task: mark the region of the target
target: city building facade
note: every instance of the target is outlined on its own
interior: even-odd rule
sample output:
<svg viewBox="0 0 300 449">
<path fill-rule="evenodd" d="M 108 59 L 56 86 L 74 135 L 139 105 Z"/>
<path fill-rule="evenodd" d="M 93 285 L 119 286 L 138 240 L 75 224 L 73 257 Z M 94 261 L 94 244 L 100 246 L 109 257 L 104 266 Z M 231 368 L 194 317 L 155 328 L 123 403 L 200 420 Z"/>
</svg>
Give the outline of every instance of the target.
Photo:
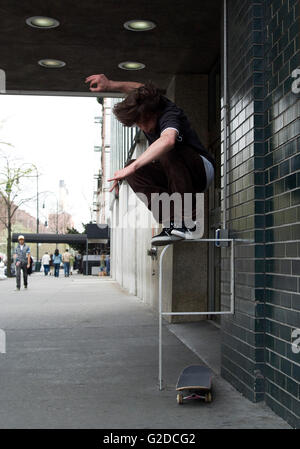
<svg viewBox="0 0 300 449">
<path fill-rule="evenodd" d="M 109 206 L 109 192 L 110 184 L 108 180 L 110 177 L 110 161 L 111 145 L 110 141 L 111 121 L 111 103 L 112 99 L 108 98 L 99 98 L 98 102 L 101 108 L 101 115 L 95 118 L 95 123 L 100 125 L 100 134 L 94 148 L 95 155 L 94 176 L 94 186 L 93 209 L 93 222 L 100 224 L 108 224 L 110 215 Z"/>
</svg>

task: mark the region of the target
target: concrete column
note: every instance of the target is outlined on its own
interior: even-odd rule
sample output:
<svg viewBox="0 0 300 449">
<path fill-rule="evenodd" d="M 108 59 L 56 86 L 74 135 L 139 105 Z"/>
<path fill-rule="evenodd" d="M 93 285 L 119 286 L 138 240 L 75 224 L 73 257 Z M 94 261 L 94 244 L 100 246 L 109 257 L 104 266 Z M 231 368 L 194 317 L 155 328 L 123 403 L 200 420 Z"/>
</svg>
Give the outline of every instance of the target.
<svg viewBox="0 0 300 449">
<path fill-rule="evenodd" d="M 204 311 L 208 309 L 208 243 L 181 243 L 173 245 L 173 251 L 170 251 L 167 257 L 165 265 L 165 278 L 164 287 L 166 295 L 164 295 L 164 310 L 173 312 L 182 311 Z M 195 75 L 178 75 L 172 79 L 167 92 L 167 96 L 179 106 L 183 109 L 204 146 L 208 146 L 209 137 L 208 134 L 208 75 L 197 74 Z M 189 317 L 173 317 L 168 321 L 177 322 L 198 321 L 206 318 L 206 316 L 201 317 L 197 316 L 191 316 Z M 205 198 L 203 210 L 202 212 L 204 221 L 204 232 L 203 239 L 207 234 L 208 211 L 206 206 L 207 202 L 207 198 Z"/>
<path fill-rule="evenodd" d="M 113 275 L 120 284 L 155 309 L 158 309 L 158 260 L 153 260 L 146 253 L 151 247 L 151 237 L 159 232 L 159 226 L 153 219 L 151 214 L 140 200 L 136 199 L 135 218 L 136 225 L 133 230 L 127 223 L 126 208 L 128 204 L 132 203 L 131 196 L 135 195 L 130 188 L 126 188 L 124 183 L 120 190 L 119 200 L 115 201 L 113 208 L 113 254 L 114 258 L 112 268 Z M 180 243 L 170 247 L 164 259 L 163 288 L 163 305 L 164 311 L 207 311 L 207 288 L 208 284 L 207 271 L 208 248 L 206 243 Z M 203 144 L 207 146 L 208 138 L 208 80 L 206 75 L 177 75 L 171 82 L 166 95 L 185 111 L 195 129 L 198 133 Z M 145 150 L 146 146 L 145 139 L 141 138 L 133 156 L 135 158 Z M 204 318 L 194 317 L 174 317 L 171 322 L 192 321 L 197 321 Z M 204 212 L 205 205 L 202 212 L 204 219 L 204 235 L 207 235 L 207 216 Z M 158 249 L 158 258 L 162 250 Z"/>
</svg>

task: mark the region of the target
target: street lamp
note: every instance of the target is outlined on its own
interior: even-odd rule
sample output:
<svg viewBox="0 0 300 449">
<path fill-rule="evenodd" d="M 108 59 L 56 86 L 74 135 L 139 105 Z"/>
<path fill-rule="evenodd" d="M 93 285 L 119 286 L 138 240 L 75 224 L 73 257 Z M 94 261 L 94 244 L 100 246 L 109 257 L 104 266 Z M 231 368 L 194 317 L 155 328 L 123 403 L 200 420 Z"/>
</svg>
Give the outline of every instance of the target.
<svg viewBox="0 0 300 449">
<path fill-rule="evenodd" d="M 37 215 L 36 230 L 37 236 L 39 233 L 39 174 L 37 169 L 35 166 L 37 174 L 36 176 L 37 180 Z M 39 244 L 37 241 L 37 262 L 39 262 Z"/>
<path fill-rule="evenodd" d="M 44 192 L 46 193 L 46 197 L 50 195 L 53 195 L 55 197 L 56 201 L 56 233 L 58 236 L 58 222 L 59 206 L 59 202 L 57 197 L 56 194 L 50 191 L 48 192 Z M 43 206 L 41 207 L 45 208 L 45 202 L 43 202 Z M 57 247 L 57 242 L 56 244 L 56 249 Z"/>
<path fill-rule="evenodd" d="M 37 168 L 36 165 L 31 163 L 31 167 L 33 167 L 36 172 L 36 175 L 33 176 L 36 177 L 36 188 L 37 192 L 36 197 L 36 208 L 37 212 L 36 227 L 36 232 L 38 235 L 39 231 L 39 173 Z M 37 241 L 37 246 L 36 255 L 37 263 L 39 260 L 39 245 Z M 26 176 L 29 177 L 33 177 L 31 176 Z M 24 165 L 28 163 L 23 164 Z"/>
<path fill-rule="evenodd" d="M 37 236 L 39 233 L 39 173 L 37 168 L 33 163 L 32 165 L 36 171 L 36 187 L 37 191 L 36 200 L 37 218 L 36 223 L 36 230 Z M 39 244 L 37 241 L 36 248 L 36 259 L 38 263 L 39 261 Z"/>
</svg>

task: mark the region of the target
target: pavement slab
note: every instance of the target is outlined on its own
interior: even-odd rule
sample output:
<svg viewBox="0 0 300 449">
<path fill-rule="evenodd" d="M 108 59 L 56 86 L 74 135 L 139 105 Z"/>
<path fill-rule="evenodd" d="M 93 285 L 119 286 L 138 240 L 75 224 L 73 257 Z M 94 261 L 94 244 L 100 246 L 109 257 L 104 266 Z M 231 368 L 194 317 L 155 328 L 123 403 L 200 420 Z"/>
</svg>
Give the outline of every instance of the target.
<svg viewBox="0 0 300 449">
<path fill-rule="evenodd" d="M 213 402 L 191 401 L 183 405 L 177 405 L 175 387 L 179 374 L 186 365 L 203 363 L 197 354 L 186 346 L 165 324 L 163 331 L 163 368 L 165 387 L 163 391 L 158 390 L 158 320 L 156 314 L 135 296 L 130 295 L 111 279 L 96 278 L 77 275 L 55 278 L 35 272 L 30 278 L 28 290 L 15 291 L 15 279 L 0 280 L 0 328 L 6 332 L 6 353 L 0 355 L 0 428 L 89 429 L 210 429 L 223 428 L 290 428 L 288 424 L 276 415 L 263 403 L 253 404 L 245 398 L 215 372 L 213 379 Z"/>
</svg>

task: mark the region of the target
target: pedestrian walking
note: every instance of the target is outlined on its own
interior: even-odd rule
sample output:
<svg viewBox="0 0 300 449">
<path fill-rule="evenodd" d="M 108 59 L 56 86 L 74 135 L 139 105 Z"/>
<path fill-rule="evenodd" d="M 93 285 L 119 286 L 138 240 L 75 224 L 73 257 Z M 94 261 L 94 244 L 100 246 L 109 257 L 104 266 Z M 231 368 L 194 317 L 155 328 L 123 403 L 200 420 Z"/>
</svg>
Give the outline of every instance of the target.
<svg viewBox="0 0 300 449">
<path fill-rule="evenodd" d="M 72 275 L 73 273 L 75 261 L 74 257 L 71 253 L 70 256 L 70 274 Z"/>
<path fill-rule="evenodd" d="M 6 279 L 5 270 L 5 264 L 2 258 L 0 256 L 0 280 L 2 280 Z"/>
<path fill-rule="evenodd" d="M 23 235 L 18 235 L 18 243 L 15 249 L 14 255 L 14 259 L 16 268 L 16 286 L 17 290 L 20 290 L 21 284 L 21 271 L 23 271 L 23 276 L 24 288 L 27 289 L 28 285 L 28 268 L 30 268 L 30 250 L 29 246 L 25 244 L 25 239 Z"/>
<path fill-rule="evenodd" d="M 54 274 L 55 277 L 59 277 L 59 272 L 60 266 L 62 262 L 62 258 L 61 254 L 60 254 L 58 249 L 56 249 L 53 256 Z"/>
<path fill-rule="evenodd" d="M 108 253 L 105 257 L 106 267 L 106 275 L 109 276 L 110 276 L 110 256 Z"/>
<path fill-rule="evenodd" d="M 90 84 L 89 88 L 92 92 L 109 91 L 115 91 L 128 94 L 123 101 L 116 104 L 113 111 L 118 120 L 124 125 L 129 127 L 136 125 L 142 130 L 149 143 L 149 147 L 135 160 L 131 160 L 123 169 L 117 171 L 109 181 L 114 181 L 110 191 L 119 190 L 119 181 L 126 179 L 133 190 L 143 200 L 158 222 L 163 224 L 163 231 L 158 235 L 153 237 L 152 244 L 163 245 L 175 240 L 191 238 L 196 224 L 196 204 L 197 194 L 206 191 L 213 179 L 216 166 L 214 158 L 203 146 L 182 109 L 162 95 L 160 90 L 153 83 L 122 82 L 109 80 L 103 73 L 87 77 L 85 82 Z M 172 195 L 177 194 L 180 204 L 174 205 L 169 199 L 168 210 L 161 206 L 160 194 Z M 191 206 L 186 207 L 185 194 L 189 194 Z"/>
<path fill-rule="evenodd" d="M 49 262 L 50 268 L 49 274 L 51 277 L 54 273 L 54 269 L 53 258 L 53 254 L 50 254 L 50 260 Z"/>
<path fill-rule="evenodd" d="M 50 256 L 47 251 L 45 253 L 42 258 L 42 264 L 44 269 L 44 273 L 46 277 L 47 276 L 50 270 Z"/>
<path fill-rule="evenodd" d="M 100 259 L 100 270 L 101 276 L 105 276 L 106 273 L 105 272 L 106 265 L 105 264 L 105 255 L 103 254 L 101 254 Z"/>
<path fill-rule="evenodd" d="M 82 274 L 83 272 L 83 259 L 81 253 L 78 253 L 76 257 L 76 269 L 78 270 L 78 274 Z"/>
<path fill-rule="evenodd" d="M 64 273 L 65 277 L 69 277 L 70 271 L 70 260 L 71 256 L 68 250 L 69 249 L 66 249 L 62 257 L 62 259 L 64 266 Z"/>
<path fill-rule="evenodd" d="M 29 266 L 27 270 L 27 274 L 30 275 L 32 274 L 33 268 L 33 259 L 30 255 L 30 261 Z"/>
</svg>

